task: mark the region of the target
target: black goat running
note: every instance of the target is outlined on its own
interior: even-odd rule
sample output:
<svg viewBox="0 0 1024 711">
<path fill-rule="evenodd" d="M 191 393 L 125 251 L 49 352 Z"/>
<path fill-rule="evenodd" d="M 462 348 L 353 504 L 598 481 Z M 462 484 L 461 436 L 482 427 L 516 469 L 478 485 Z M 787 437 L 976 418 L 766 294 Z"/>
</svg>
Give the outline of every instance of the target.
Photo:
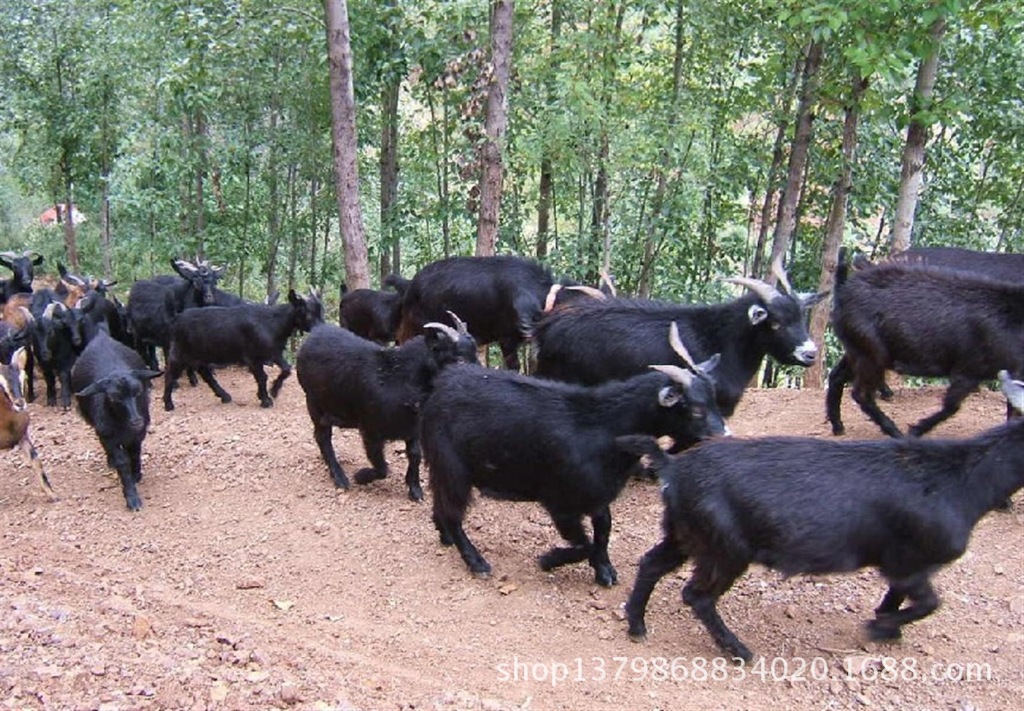
<svg viewBox="0 0 1024 711">
<path fill-rule="evenodd" d="M 626 608 L 630 637 L 640 641 L 646 634 L 645 611 L 656 582 L 692 557 L 696 566 L 681 595 L 723 651 L 747 661 L 752 652 L 726 627 L 716 610 L 717 601 L 754 562 L 788 575 L 848 572 L 873 566 L 890 584 L 867 629 L 875 640 L 900 638 L 902 626 L 931 614 L 940 605 L 930 578 L 942 566 L 963 555 L 976 522 L 1024 485 L 1024 419 L 1018 419 L 966 440 L 924 440 L 910 439 L 846 442 L 808 438 L 723 439 L 704 443 L 679 456 L 666 455 L 650 437 L 622 437 L 618 443 L 631 455 L 649 455 L 662 481 L 664 539 L 643 556 Z M 1004 370 L 1000 375 L 1008 401 L 1024 412 L 1024 383 L 1013 381 Z"/>
<path fill-rule="evenodd" d="M 492 568 L 465 534 L 462 523 L 474 487 L 492 498 L 539 502 L 551 516 L 560 535 L 571 544 L 568 548 L 553 548 L 538 560 L 543 571 L 588 559 L 598 583 L 607 587 L 617 582 L 617 574 L 607 555 L 611 523 L 610 505 L 624 487 L 639 459 L 617 449 L 614 437 L 632 433 L 673 436 L 678 441 L 693 441 L 727 431 L 715 403 L 714 382 L 709 374 L 718 356 L 690 371 L 673 365 L 651 366 L 657 370 L 600 386 L 588 387 L 528 377 L 508 370 L 492 370 L 473 365 L 451 365 L 436 378 L 434 391 L 423 406 L 421 430 L 423 453 L 430 470 L 434 522 L 443 545 L 455 545 L 472 573 L 487 576 Z M 593 540 L 585 533 L 582 517 L 591 517 Z"/>
<path fill-rule="evenodd" d="M 194 368 L 223 403 L 231 402 L 231 397 L 214 378 L 211 366 L 235 364 L 247 367 L 256 380 L 261 407 L 271 407 L 284 381 L 291 374 L 291 366 L 284 357 L 284 349 L 289 337 L 297 331 L 307 332 L 323 320 L 323 310 L 319 295 L 312 293 L 303 299 L 290 289 L 287 303 L 274 306 L 259 304 L 245 304 L 229 307 L 210 306 L 185 310 L 176 317 L 173 327 L 165 378 L 163 401 L 166 410 L 173 410 L 172 390 L 178 378 L 187 366 Z M 280 370 L 268 393 L 264 364 L 276 364 Z"/>
</svg>

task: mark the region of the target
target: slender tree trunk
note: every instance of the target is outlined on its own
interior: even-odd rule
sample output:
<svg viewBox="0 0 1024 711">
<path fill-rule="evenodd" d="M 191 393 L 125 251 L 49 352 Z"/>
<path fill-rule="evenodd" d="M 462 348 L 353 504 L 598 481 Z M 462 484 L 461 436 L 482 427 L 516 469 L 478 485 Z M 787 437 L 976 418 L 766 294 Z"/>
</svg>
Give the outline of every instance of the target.
<svg viewBox="0 0 1024 711">
<path fill-rule="evenodd" d="M 278 135 L 279 109 L 276 95 L 271 97 L 269 123 L 270 145 L 268 155 L 267 172 L 268 208 L 268 236 L 269 240 L 267 253 L 265 293 L 270 294 L 277 290 L 276 283 L 276 272 L 279 246 L 281 237 L 281 220 L 282 201 L 280 197 L 278 167 L 279 140 Z"/>
<path fill-rule="evenodd" d="M 901 176 L 891 238 L 891 252 L 903 251 L 910 246 L 915 213 L 923 185 L 923 170 L 928 127 L 924 114 L 931 108 L 931 100 L 937 75 L 940 47 L 946 28 L 946 17 L 940 16 L 933 24 L 930 30 L 931 48 L 919 65 L 913 96 L 911 97 L 909 122 L 906 141 L 902 159 Z"/>
<path fill-rule="evenodd" d="M 398 106 L 400 87 L 399 79 L 395 78 L 385 85 L 381 92 L 382 116 L 380 162 L 380 215 L 382 236 L 380 253 L 380 278 L 382 283 L 388 274 L 400 271 L 399 257 L 400 249 L 396 217 L 398 181 Z"/>
<path fill-rule="evenodd" d="M 485 128 L 486 138 L 483 145 L 482 173 L 480 183 L 480 207 L 476 251 L 477 256 L 494 255 L 498 235 L 502 182 L 502 157 L 507 126 L 507 94 L 511 61 L 513 33 L 512 29 L 514 4 L 513 0 L 492 0 L 490 36 L 491 42 L 491 66 L 493 71 L 487 96 Z"/>
<path fill-rule="evenodd" d="M 309 265 L 309 282 L 311 286 L 315 286 L 321 283 L 317 278 L 317 273 L 316 269 L 317 261 L 317 248 L 318 236 L 317 232 L 319 216 L 318 193 L 319 188 L 317 176 L 313 175 L 310 179 L 309 197 L 310 215 L 310 242 Z"/>
<path fill-rule="evenodd" d="M 205 237 L 206 221 L 204 192 L 205 188 L 206 158 L 206 133 L 207 129 L 204 115 L 201 109 L 196 112 L 194 137 L 196 144 L 196 155 L 198 159 L 195 178 L 195 203 L 196 215 L 195 228 L 197 257 L 202 259 L 205 255 Z"/>
<path fill-rule="evenodd" d="M 297 263 L 299 250 L 299 232 L 297 228 L 298 176 L 298 165 L 293 163 L 289 166 L 288 175 L 289 226 L 290 242 L 290 248 L 288 258 L 288 276 L 287 285 L 289 290 L 296 288 Z"/>
<path fill-rule="evenodd" d="M 350 289 L 370 288 L 367 251 L 358 193 L 358 151 L 352 69 L 352 61 L 347 0 L 325 0 L 325 7 L 332 116 L 332 138 L 340 230 L 344 247 L 345 281 Z"/>
<path fill-rule="evenodd" d="M 790 155 L 787 180 L 781 199 L 779 216 L 774 235 L 770 264 L 783 256 L 788 249 L 795 230 L 800 191 L 811 141 L 813 125 L 813 113 L 812 108 L 817 99 L 818 73 L 822 59 L 823 47 L 818 41 L 812 41 L 808 47 L 805 59 L 800 98 L 797 106 L 796 128 Z M 768 283 L 774 283 L 775 279 L 772 274 L 764 274 Z"/>
<path fill-rule="evenodd" d="M 804 383 L 807 388 L 821 389 L 824 382 L 826 348 L 824 338 L 832 303 L 831 293 L 846 221 L 848 199 L 852 184 L 852 177 L 857 145 L 857 132 L 861 101 L 869 81 L 856 73 L 853 79 L 850 97 L 845 112 L 842 139 L 842 163 L 832 191 L 832 203 L 826 226 L 822 250 L 821 269 L 818 287 L 818 292 L 829 292 L 831 296 L 812 307 L 809 330 L 811 338 L 818 347 L 821 355 L 805 372 Z"/>
<path fill-rule="evenodd" d="M 66 148 L 62 154 L 61 165 L 61 170 L 64 180 L 65 205 L 63 227 L 65 252 L 70 268 L 74 273 L 80 271 L 74 215 L 73 179 L 70 166 L 70 157 Z"/>
<path fill-rule="evenodd" d="M 545 141 L 542 151 L 538 196 L 538 213 L 536 247 L 536 257 L 543 260 L 547 255 L 554 186 L 553 169 L 548 142 Z M 549 76 L 546 86 L 547 107 L 555 103 L 556 94 L 555 75 L 559 66 L 557 55 L 562 23 L 562 4 L 560 0 L 551 0 L 551 29 L 549 53 L 550 61 Z"/>
<path fill-rule="evenodd" d="M 381 91 L 381 111 L 380 184 L 380 218 L 381 222 L 380 275 L 381 284 L 389 273 L 401 273 L 401 247 L 397 224 L 398 167 L 398 107 L 400 95 L 401 75 L 396 70 L 386 70 Z M 396 0 L 385 0 L 384 7 L 386 17 L 387 37 L 385 49 L 389 57 L 396 52 L 396 40 L 398 32 L 395 4 Z"/>
<path fill-rule="evenodd" d="M 433 97 L 433 93 L 428 90 L 426 94 L 431 118 L 431 126 L 430 131 L 432 146 L 434 151 L 438 198 L 438 202 L 441 210 L 441 217 L 443 256 L 447 259 L 451 254 L 451 229 L 449 211 L 449 169 L 447 157 L 449 153 L 448 114 L 448 89 L 443 85 L 441 89 L 442 107 L 442 117 L 440 123 L 437 119 Z M 441 123 L 441 141 L 439 146 L 437 125 Z"/>
</svg>

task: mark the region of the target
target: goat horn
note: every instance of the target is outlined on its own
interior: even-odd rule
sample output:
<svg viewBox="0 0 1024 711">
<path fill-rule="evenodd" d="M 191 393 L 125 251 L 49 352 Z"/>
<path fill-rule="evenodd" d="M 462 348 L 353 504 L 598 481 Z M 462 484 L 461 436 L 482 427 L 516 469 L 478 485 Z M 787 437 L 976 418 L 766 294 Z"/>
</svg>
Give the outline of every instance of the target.
<svg viewBox="0 0 1024 711">
<path fill-rule="evenodd" d="M 696 376 L 689 370 L 673 365 L 651 365 L 650 368 L 660 372 L 668 376 L 673 380 L 681 384 L 686 388 L 690 388 L 692 385 Z"/>
<path fill-rule="evenodd" d="M 6 258 L 11 260 L 16 259 L 18 255 L 11 251 L 0 252 L 0 257 Z"/>
<path fill-rule="evenodd" d="M 455 324 L 459 334 L 462 336 L 468 336 L 469 334 L 467 324 L 463 321 L 452 311 L 448 310 L 447 312 Z"/>
<path fill-rule="evenodd" d="M 460 338 L 459 333 L 456 329 L 444 324 L 436 322 L 425 323 L 424 328 L 434 328 L 439 330 L 450 338 L 454 342 L 458 342 Z"/>
<path fill-rule="evenodd" d="M 1007 370 L 1002 370 L 998 372 L 998 377 L 1001 383 L 1001 388 L 1004 394 L 1012 406 L 1019 412 L 1024 413 L 1024 383 L 1013 379 Z"/>
<path fill-rule="evenodd" d="M 600 272 L 600 280 L 607 285 L 610 294 L 613 298 L 617 296 L 616 289 L 612 280 L 610 276 L 606 270 L 602 269 Z"/>
<path fill-rule="evenodd" d="M 25 324 L 34 323 L 34 318 L 30 310 L 23 306 L 19 306 L 15 309 L 23 314 L 22 315 Z"/>
<path fill-rule="evenodd" d="M 691 355 L 681 340 L 677 323 L 673 321 L 670 326 L 669 337 L 669 341 L 670 345 L 677 355 L 681 357 L 684 362 L 688 365 L 690 369 L 696 372 L 698 367 Z"/>
<path fill-rule="evenodd" d="M 566 289 L 578 291 L 598 300 L 604 300 L 607 298 L 605 293 L 602 292 L 598 289 L 588 286 L 581 285 L 577 286 L 571 286 L 565 287 Z"/>
<path fill-rule="evenodd" d="M 727 283 L 736 284 L 744 287 L 752 291 L 767 303 L 783 295 L 774 287 L 761 280 L 752 278 L 742 277 L 731 277 L 723 280 Z"/>
<path fill-rule="evenodd" d="M 787 294 L 792 294 L 794 293 L 782 266 L 782 256 L 780 255 L 771 263 L 771 273 L 775 276 L 782 288 L 782 291 Z"/>
<path fill-rule="evenodd" d="M 553 284 L 550 289 L 546 297 L 543 311 L 546 313 L 551 311 L 554 306 L 555 301 L 558 291 L 562 288 L 562 284 Z"/>
</svg>

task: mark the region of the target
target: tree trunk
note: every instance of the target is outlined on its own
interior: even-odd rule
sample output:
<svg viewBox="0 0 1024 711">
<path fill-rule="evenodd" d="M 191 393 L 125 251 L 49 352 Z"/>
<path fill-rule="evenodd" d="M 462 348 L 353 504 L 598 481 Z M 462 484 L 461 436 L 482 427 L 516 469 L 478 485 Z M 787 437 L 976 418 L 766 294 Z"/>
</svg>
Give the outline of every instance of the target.
<svg viewBox="0 0 1024 711">
<path fill-rule="evenodd" d="M 380 283 L 391 273 L 401 273 L 401 248 L 397 216 L 398 178 L 398 109 L 402 74 L 392 69 L 387 69 L 382 79 L 381 100 L 380 192 L 381 243 L 380 248 Z M 396 0 L 385 0 L 387 36 L 385 51 L 389 57 L 397 51 L 397 39 L 399 32 L 395 10 Z"/>
<path fill-rule="evenodd" d="M 203 258 L 205 254 L 205 233 L 206 225 L 204 192 L 205 186 L 206 158 L 206 123 L 202 110 L 198 110 L 195 119 L 195 130 L 194 134 L 196 155 L 198 159 L 196 169 L 195 182 L 196 222 L 195 220 L 196 252 L 197 258 Z"/>
<path fill-rule="evenodd" d="M 268 161 L 266 170 L 268 185 L 268 244 L 265 277 L 265 293 L 270 294 L 276 290 L 276 272 L 278 253 L 281 235 L 281 203 L 279 187 L 278 162 L 278 147 L 279 143 L 277 133 L 279 117 L 276 95 L 271 100 L 269 123 L 270 144 L 268 154 Z"/>
<path fill-rule="evenodd" d="M 350 289 L 370 288 L 368 257 L 360 208 L 357 158 L 358 154 L 352 69 L 352 61 L 347 0 L 325 0 L 325 7 L 332 118 L 332 138 L 340 232 L 342 237 L 345 266 L 345 281 Z"/>
<path fill-rule="evenodd" d="M 477 256 L 494 255 L 498 234 L 499 218 L 502 184 L 502 156 L 507 125 L 507 95 L 512 49 L 513 0 L 492 0 L 490 33 L 492 74 L 487 97 L 485 127 L 486 138 L 483 145 L 482 170 L 480 185 L 480 204 L 476 251 Z"/>
<path fill-rule="evenodd" d="M 792 72 L 782 91 L 779 110 L 780 120 L 773 147 L 772 159 L 767 178 L 764 200 L 760 215 L 760 222 L 750 276 L 761 278 L 765 274 L 764 257 L 768 232 L 772 224 L 772 214 L 784 157 L 784 142 L 788 128 L 792 102 L 791 98 L 800 74 L 803 58 L 798 56 L 794 64 Z"/>
<path fill-rule="evenodd" d="M 833 185 L 832 204 L 826 225 L 822 251 L 822 265 L 818 287 L 818 292 L 831 292 L 834 285 L 834 277 L 846 222 L 848 199 L 852 184 L 852 175 L 857 143 L 857 132 L 861 100 L 868 85 L 868 80 L 860 76 L 859 72 L 854 75 L 850 98 L 845 110 L 842 140 L 842 162 L 839 173 Z M 828 324 L 832 300 L 831 296 L 812 307 L 809 330 L 811 338 L 818 347 L 820 356 L 805 372 L 804 386 L 813 389 L 821 389 L 824 383 L 825 361 L 826 350 L 824 340 L 825 331 Z"/>
<path fill-rule="evenodd" d="M 400 271 L 399 257 L 400 249 L 396 217 L 398 182 L 398 107 L 400 83 L 397 78 L 385 85 L 381 92 L 382 116 L 380 162 L 380 215 L 382 236 L 380 251 L 380 278 L 382 283 L 388 274 Z"/>
<path fill-rule="evenodd" d="M 70 156 L 65 148 L 61 160 L 61 171 L 64 178 L 65 205 L 63 227 L 65 251 L 70 270 L 75 273 L 80 272 L 79 257 L 74 219 L 73 182 L 70 165 Z"/>
<path fill-rule="evenodd" d="M 906 142 L 902 158 L 901 177 L 891 239 L 891 252 L 903 251 L 910 246 L 915 213 L 923 184 L 923 171 L 928 124 L 922 115 L 931 108 L 931 100 L 938 70 L 939 50 L 946 27 L 946 17 L 940 16 L 933 24 L 930 30 L 931 46 L 929 52 L 920 63 L 913 95 L 910 100 L 909 121 Z"/>
<path fill-rule="evenodd" d="M 538 211 L 536 249 L 537 259 L 544 259 L 548 253 L 548 241 L 550 228 L 554 186 L 552 161 L 550 155 L 548 141 L 545 140 L 542 150 L 538 195 Z M 546 105 L 550 107 L 555 103 L 557 93 L 555 77 L 559 64 L 556 58 L 562 23 L 562 5 L 560 0 L 551 0 L 551 31 L 549 52 L 550 58 L 549 74 L 546 84 Z"/>
<path fill-rule="evenodd" d="M 791 150 L 786 184 L 781 198 L 779 216 L 774 235 L 770 264 L 783 256 L 788 249 L 795 230 L 800 191 L 811 140 L 814 118 L 812 108 L 817 100 L 818 72 L 822 59 L 823 47 L 818 41 L 812 41 L 808 47 L 804 64 L 800 97 L 797 109 L 795 133 Z M 774 285 L 775 277 L 768 272 L 764 278 Z"/>
</svg>

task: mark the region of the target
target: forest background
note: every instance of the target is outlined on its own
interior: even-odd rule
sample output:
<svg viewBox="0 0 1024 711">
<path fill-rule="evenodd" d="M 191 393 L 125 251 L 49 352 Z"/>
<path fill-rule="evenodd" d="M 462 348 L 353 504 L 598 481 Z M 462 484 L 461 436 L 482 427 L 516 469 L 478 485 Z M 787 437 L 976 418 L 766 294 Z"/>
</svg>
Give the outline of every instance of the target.
<svg viewBox="0 0 1024 711">
<path fill-rule="evenodd" d="M 336 305 L 339 286 L 376 286 L 388 272 L 410 275 L 429 261 L 458 254 L 521 254 L 543 260 L 557 273 L 595 284 L 602 269 L 613 275 L 620 293 L 688 301 L 717 301 L 731 295 L 721 278 L 745 273 L 772 280 L 768 264 L 781 257 L 796 289 L 828 289 L 841 244 L 877 257 L 912 244 L 1021 252 L 1024 245 L 1024 11 L 1016 0 L 826 0 L 696 0 L 325 0 L 324 4 L 163 0 L 0 0 L 0 249 L 43 253 L 47 273 L 63 262 L 75 271 L 117 280 L 125 293 L 134 279 L 168 272 L 171 257 L 202 258 L 227 268 L 226 287 L 254 299 L 279 289 L 317 287 Z M 812 316 L 812 337 L 825 339 L 827 301 Z M 807 386 L 821 386 L 821 367 L 801 375 Z M 41 224 L 46 208 L 58 209 L 57 224 Z"/>
</svg>

